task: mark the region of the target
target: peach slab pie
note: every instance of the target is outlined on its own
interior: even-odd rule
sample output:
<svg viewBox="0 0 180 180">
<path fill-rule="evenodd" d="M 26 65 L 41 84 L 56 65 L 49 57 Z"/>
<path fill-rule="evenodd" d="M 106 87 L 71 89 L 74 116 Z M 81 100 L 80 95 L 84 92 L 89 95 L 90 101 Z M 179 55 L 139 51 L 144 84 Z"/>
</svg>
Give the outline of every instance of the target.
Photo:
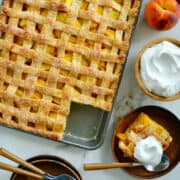
<svg viewBox="0 0 180 180">
<path fill-rule="evenodd" d="M 126 133 L 118 133 L 117 136 L 120 139 L 119 144 L 119 148 L 123 151 L 125 156 L 128 156 L 134 159 L 134 152 L 135 144 L 142 139 L 148 137 L 148 136 L 152 136 L 156 137 L 158 141 L 162 144 L 162 147 L 164 151 L 168 148 L 172 140 L 172 138 L 167 130 L 162 126 L 153 120 L 146 114 L 142 112 L 142 114 L 141 112 L 132 124 L 130 124 L 130 125 L 125 132 Z"/>
<path fill-rule="evenodd" d="M 72 102 L 93 106 L 107 111 L 111 111 L 113 98 L 115 93 L 129 46 L 130 38 L 134 23 L 140 7 L 140 0 L 4 0 L 0 14 L 0 117 L 0 122 L 6 125 L 32 132 L 51 138 L 60 140 L 62 138 L 70 108 Z"/>
</svg>

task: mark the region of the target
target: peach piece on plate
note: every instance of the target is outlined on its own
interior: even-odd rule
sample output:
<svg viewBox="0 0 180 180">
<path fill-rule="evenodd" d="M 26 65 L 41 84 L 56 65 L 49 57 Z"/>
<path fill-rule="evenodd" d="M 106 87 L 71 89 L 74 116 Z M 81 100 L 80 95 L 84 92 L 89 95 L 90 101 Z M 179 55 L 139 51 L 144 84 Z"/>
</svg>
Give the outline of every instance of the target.
<svg viewBox="0 0 180 180">
<path fill-rule="evenodd" d="M 144 16 L 147 23 L 149 25 L 154 29 L 162 31 L 165 30 L 167 30 L 175 26 L 179 19 L 180 15 L 180 4 L 175 0 L 150 0 L 146 5 L 144 11 Z"/>
</svg>

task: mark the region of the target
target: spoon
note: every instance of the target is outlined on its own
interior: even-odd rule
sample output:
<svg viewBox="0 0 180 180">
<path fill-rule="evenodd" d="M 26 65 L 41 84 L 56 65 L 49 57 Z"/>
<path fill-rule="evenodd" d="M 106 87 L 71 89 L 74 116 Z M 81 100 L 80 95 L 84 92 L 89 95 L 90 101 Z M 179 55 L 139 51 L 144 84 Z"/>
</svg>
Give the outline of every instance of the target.
<svg viewBox="0 0 180 180">
<path fill-rule="evenodd" d="M 144 166 L 145 169 L 150 172 L 157 172 L 162 171 L 168 168 L 170 164 L 169 162 L 169 158 L 165 155 L 163 155 L 161 159 L 161 161 L 158 165 L 154 167 L 150 165 L 146 165 L 146 166 L 141 163 L 132 162 L 126 163 L 119 163 L 103 164 L 84 164 L 84 170 L 96 170 L 105 169 L 116 168 L 133 167 L 140 166 Z"/>
<path fill-rule="evenodd" d="M 58 176 L 54 176 L 47 173 L 46 173 L 40 169 L 18 157 L 12 154 L 6 150 L 2 148 L 0 148 L 0 155 L 1 155 L 17 163 L 18 163 L 23 166 L 31 170 L 32 171 L 28 171 L 20 168 L 14 167 L 10 165 L 0 162 L 0 168 L 5 170 L 14 172 L 18 174 L 29 176 L 37 179 L 44 180 L 75 180 L 77 179 L 71 176 L 66 174 L 62 174 Z M 34 172 L 36 173 L 33 173 Z"/>
<path fill-rule="evenodd" d="M 75 178 L 69 175 L 65 174 L 64 174 L 57 176 L 53 176 L 49 174 L 45 174 L 43 178 L 43 180 L 77 180 Z"/>
<path fill-rule="evenodd" d="M 144 166 L 147 171 L 152 172 L 157 172 L 165 170 L 168 168 L 170 164 L 168 156 L 164 155 L 163 155 L 161 159 L 161 161 L 158 165 L 154 167 L 150 165 Z"/>
</svg>

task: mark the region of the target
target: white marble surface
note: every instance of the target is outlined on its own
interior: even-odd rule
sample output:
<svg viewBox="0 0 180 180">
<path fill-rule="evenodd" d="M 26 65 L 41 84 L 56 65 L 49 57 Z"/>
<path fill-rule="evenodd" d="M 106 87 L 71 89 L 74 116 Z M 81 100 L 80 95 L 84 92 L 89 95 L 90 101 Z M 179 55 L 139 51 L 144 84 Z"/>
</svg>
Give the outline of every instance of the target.
<svg viewBox="0 0 180 180">
<path fill-rule="evenodd" d="M 80 172 L 84 180 L 97 180 L 101 179 L 106 180 L 132 180 L 136 178 L 130 176 L 121 170 L 119 169 L 97 171 L 85 172 L 82 167 L 83 163 L 92 163 L 97 162 L 101 163 L 106 162 L 113 162 L 111 151 L 111 142 L 112 132 L 119 117 L 120 117 L 129 112 L 137 107 L 145 105 L 159 105 L 165 107 L 175 113 L 180 118 L 180 100 L 175 101 L 171 102 L 160 102 L 153 100 L 141 93 L 138 87 L 134 77 L 134 61 L 137 54 L 140 48 L 146 43 L 150 40 L 160 37 L 166 36 L 173 37 L 180 39 L 180 23 L 175 27 L 169 31 L 163 32 L 158 32 L 149 28 L 146 24 L 143 19 L 143 7 L 141 9 L 141 13 L 134 36 L 133 35 L 132 43 L 126 66 L 121 84 L 120 91 L 109 127 L 106 136 L 104 144 L 99 149 L 91 151 L 81 149 L 71 146 L 63 144 L 27 134 L 2 127 L 0 127 L 0 144 L 1 146 L 18 155 L 25 159 L 30 157 L 34 155 L 43 154 L 47 154 L 56 155 L 64 158 L 72 163 Z M 159 180 L 176 180 L 180 178 L 179 169 L 180 171 L 180 164 L 168 174 L 160 178 L 156 178 Z M 0 170 L 0 180 L 7 180 L 11 177 L 11 173 L 4 171 Z M 4 158 L 0 157 L 0 161 L 6 162 L 14 165 L 14 163 L 10 162 Z M 143 5 L 146 1 L 143 1 Z"/>
</svg>

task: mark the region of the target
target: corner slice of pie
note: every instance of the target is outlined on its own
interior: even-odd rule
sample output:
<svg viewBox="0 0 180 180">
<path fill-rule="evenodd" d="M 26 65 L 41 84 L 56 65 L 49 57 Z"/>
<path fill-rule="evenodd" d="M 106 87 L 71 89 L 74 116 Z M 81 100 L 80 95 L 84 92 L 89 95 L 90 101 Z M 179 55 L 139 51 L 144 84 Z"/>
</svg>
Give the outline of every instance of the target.
<svg viewBox="0 0 180 180">
<path fill-rule="evenodd" d="M 167 130 L 162 126 L 153 120 L 146 114 L 142 112 L 141 112 L 132 124 L 130 124 L 130 125 L 124 133 L 118 133 L 117 136 L 119 139 L 119 147 L 124 153 L 124 155 L 130 157 L 134 159 L 134 149 L 137 142 L 149 136 L 154 136 L 161 144 L 164 152 L 167 148 L 168 148 L 172 140 L 172 138 Z"/>
</svg>

